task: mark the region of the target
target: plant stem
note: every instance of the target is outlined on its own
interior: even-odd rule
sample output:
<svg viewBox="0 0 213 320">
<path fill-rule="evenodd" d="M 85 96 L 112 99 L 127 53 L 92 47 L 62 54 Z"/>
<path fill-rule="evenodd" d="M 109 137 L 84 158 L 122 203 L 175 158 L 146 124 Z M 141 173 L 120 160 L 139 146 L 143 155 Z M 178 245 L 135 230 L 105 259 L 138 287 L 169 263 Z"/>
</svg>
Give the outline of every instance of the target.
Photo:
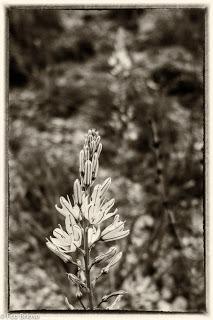
<svg viewBox="0 0 213 320">
<path fill-rule="evenodd" d="M 86 227 L 84 231 L 84 246 L 85 254 L 84 258 L 85 262 L 85 274 L 86 278 L 87 286 L 89 290 L 88 294 L 90 309 L 93 310 L 94 308 L 93 296 L 93 292 L 91 283 L 90 274 L 90 270 L 89 266 L 90 262 L 90 256 L 88 244 L 88 227 Z"/>
</svg>

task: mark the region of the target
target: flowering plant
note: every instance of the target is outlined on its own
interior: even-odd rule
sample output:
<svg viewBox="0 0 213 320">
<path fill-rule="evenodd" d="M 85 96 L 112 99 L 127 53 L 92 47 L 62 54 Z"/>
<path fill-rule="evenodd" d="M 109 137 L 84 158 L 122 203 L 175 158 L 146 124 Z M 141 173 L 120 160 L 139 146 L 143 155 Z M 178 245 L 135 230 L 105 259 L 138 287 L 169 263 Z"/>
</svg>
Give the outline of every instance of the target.
<svg viewBox="0 0 213 320">
<path fill-rule="evenodd" d="M 120 299 L 122 295 L 127 293 L 122 290 L 116 291 L 102 297 L 99 302 L 95 296 L 94 292 L 97 280 L 106 273 L 119 261 L 122 256 L 122 252 L 118 252 L 117 247 L 112 247 L 106 252 L 92 258 L 92 251 L 98 242 L 102 241 L 107 242 L 114 241 L 125 237 L 129 234 L 129 230 L 124 230 L 124 222 L 120 220 L 117 209 L 113 210 L 115 199 L 107 200 L 106 195 L 111 183 L 111 178 L 107 178 L 102 184 L 98 184 L 93 187 L 95 181 L 98 173 L 99 163 L 99 159 L 102 148 L 101 139 L 99 133 L 94 129 L 90 129 L 86 137 L 84 145 L 79 155 L 79 179 L 75 180 L 73 188 L 73 204 L 69 197 L 60 197 L 60 202 L 61 206 L 55 205 L 56 209 L 64 218 L 64 228 L 60 224 L 53 232 L 53 236 L 47 239 L 46 245 L 50 250 L 58 256 L 66 263 L 71 263 L 77 266 L 77 274 L 68 273 L 68 278 L 76 287 L 76 296 L 82 308 L 86 310 L 109 309 L 113 309 Z M 98 266 L 104 264 L 97 276 L 92 279 L 92 270 L 93 266 Z M 103 222 L 113 217 L 113 221 L 107 226 L 103 228 Z M 112 304 L 102 308 L 102 305 L 114 297 Z M 70 310 L 75 310 L 66 297 L 65 302 Z M 79 258 L 75 261 L 71 255 L 75 252 L 79 252 Z M 82 297 L 86 296 L 88 301 L 88 305 L 84 305 Z"/>
</svg>

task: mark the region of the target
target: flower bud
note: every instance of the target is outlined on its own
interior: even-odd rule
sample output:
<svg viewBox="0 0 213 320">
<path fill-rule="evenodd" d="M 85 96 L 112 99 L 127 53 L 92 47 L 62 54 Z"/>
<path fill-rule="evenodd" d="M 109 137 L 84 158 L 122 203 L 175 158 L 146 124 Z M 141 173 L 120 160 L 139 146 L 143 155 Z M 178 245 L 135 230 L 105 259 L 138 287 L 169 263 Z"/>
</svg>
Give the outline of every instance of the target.
<svg viewBox="0 0 213 320">
<path fill-rule="evenodd" d="M 101 195 L 103 198 L 105 194 L 108 190 L 110 186 L 111 182 L 111 178 L 107 178 L 103 183 L 101 186 Z"/>
<path fill-rule="evenodd" d="M 67 306 L 70 310 L 74 310 L 74 306 L 71 304 L 69 302 L 67 297 L 65 297 L 65 302 Z"/>
<path fill-rule="evenodd" d="M 93 177 L 95 178 L 97 177 L 98 167 L 99 166 L 98 161 L 98 157 L 97 153 L 94 153 L 92 160 L 92 169 Z"/>
<path fill-rule="evenodd" d="M 68 275 L 68 279 L 70 280 L 76 285 L 80 286 L 80 287 L 88 290 L 87 286 L 86 285 L 86 284 L 73 274 L 71 273 L 66 274 Z"/>
<path fill-rule="evenodd" d="M 96 152 L 95 152 L 92 159 L 92 171 L 95 172 L 95 170 L 98 160 L 98 156 Z"/>
<path fill-rule="evenodd" d="M 111 298 L 115 296 L 120 296 L 126 294 L 127 292 L 123 290 L 121 290 L 113 292 L 108 295 L 103 296 L 102 298 L 102 302 L 106 302 L 109 298 Z"/>
<path fill-rule="evenodd" d="M 87 187 L 88 186 L 91 184 L 92 178 L 92 164 L 90 160 L 87 160 L 85 164 L 85 170 L 84 179 L 84 183 Z"/>
<path fill-rule="evenodd" d="M 113 257 L 110 261 L 107 266 L 102 269 L 101 273 L 108 273 L 110 268 L 116 264 L 121 258 L 122 256 L 122 252 L 117 253 L 114 257 L 113 255 Z"/>
<path fill-rule="evenodd" d="M 91 143 L 91 148 L 92 154 L 94 154 L 96 147 L 96 145 L 94 139 L 93 139 Z"/>
<path fill-rule="evenodd" d="M 98 157 L 99 157 L 102 149 L 102 144 L 100 143 L 98 147 L 97 152 Z"/>
<path fill-rule="evenodd" d="M 105 309 L 108 310 L 114 310 L 116 306 L 117 309 L 117 305 L 118 303 L 121 299 L 122 295 L 118 295 L 115 299 L 113 303 Z"/>
<path fill-rule="evenodd" d="M 94 259 L 94 264 L 97 263 L 104 262 L 108 260 L 113 257 L 116 253 L 117 252 L 117 248 L 115 247 L 111 247 L 106 253 L 102 254 L 101 254 Z"/>
<path fill-rule="evenodd" d="M 83 296 L 82 292 L 81 292 L 79 287 L 78 286 L 76 293 L 76 298 L 78 298 L 78 299 L 82 297 Z"/>
<path fill-rule="evenodd" d="M 81 150 L 79 156 L 79 170 L 82 175 L 83 175 L 84 171 L 84 152 L 85 151 Z"/>
<path fill-rule="evenodd" d="M 60 251 L 58 247 L 47 239 L 46 246 L 54 253 L 59 257 L 66 263 L 69 261 L 71 261 L 71 257 L 67 254 L 62 251 Z"/>
<path fill-rule="evenodd" d="M 93 140 L 92 131 L 89 135 L 88 133 L 88 143 L 91 144 Z"/>
<path fill-rule="evenodd" d="M 76 204 L 81 205 L 82 203 L 82 192 L 79 180 L 77 178 L 74 183 L 74 199 Z"/>
<path fill-rule="evenodd" d="M 98 160 L 95 168 L 94 177 L 95 178 L 96 178 L 98 174 L 99 164 Z"/>
<path fill-rule="evenodd" d="M 101 139 L 99 135 L 98 135 L 95 142 L 96 146 L 96 148 L 97 148 L 99 144 Z"/>
<path fill-rule="evenodd" d="M 84 148 L 84 156 L 85 162 L 87 159 L 88 161 L 90 157 L 89 152 L 89 147 L 86 145 Z"/>
</svg>

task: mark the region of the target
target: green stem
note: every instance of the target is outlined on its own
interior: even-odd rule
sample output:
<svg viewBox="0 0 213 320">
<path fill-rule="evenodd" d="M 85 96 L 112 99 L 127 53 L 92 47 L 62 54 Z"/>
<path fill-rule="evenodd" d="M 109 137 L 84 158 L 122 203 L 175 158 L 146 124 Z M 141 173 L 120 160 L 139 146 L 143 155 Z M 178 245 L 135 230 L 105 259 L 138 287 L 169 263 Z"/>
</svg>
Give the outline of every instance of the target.
<svg viewBox="0 0 213 320">
<path fill-rule="evenodd" d="M 89 291 L 88 294 L 90 309 L 93 310 L 94 308 L 94 301 L 93 293 L 90 276 L 90 270 L 89 266 L 90 262 L 90 254 L 88 244 L 88 227 L 86 227 L 84 231 L 84 246 L 85 254 L 84 258 L 85 262 L 85 273 L 87 285 Z"/>
</svg>

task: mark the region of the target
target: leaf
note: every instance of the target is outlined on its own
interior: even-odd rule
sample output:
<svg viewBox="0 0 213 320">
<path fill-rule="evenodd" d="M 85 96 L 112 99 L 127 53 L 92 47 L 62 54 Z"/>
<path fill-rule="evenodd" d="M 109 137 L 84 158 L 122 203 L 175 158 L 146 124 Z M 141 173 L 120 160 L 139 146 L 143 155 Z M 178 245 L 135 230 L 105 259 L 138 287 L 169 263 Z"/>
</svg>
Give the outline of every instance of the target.
<svg viewBox="0 0 213 320">
<path fill-rule="evenodd" d="M 103 296 L 102 298 L 102 302 L 106 302 L 109 298 L 116 296 L 120 296 L 126 294 L 127 294 L 127 292 L 123 290 L 119 290 L 119 291 L 112 292 L 111 294 Z"/>
</svg>

